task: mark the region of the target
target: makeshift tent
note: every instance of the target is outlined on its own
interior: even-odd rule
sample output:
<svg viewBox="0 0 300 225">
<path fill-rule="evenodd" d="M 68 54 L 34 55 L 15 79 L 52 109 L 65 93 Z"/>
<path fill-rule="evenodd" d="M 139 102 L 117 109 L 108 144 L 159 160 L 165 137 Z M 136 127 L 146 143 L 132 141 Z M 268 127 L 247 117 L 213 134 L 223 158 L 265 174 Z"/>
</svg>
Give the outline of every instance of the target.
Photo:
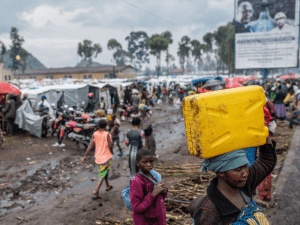
<svg viewBox="0 0 300 225">
<path fill-rule="evenodd" d="M 34 111 L 38 109 L 38 104 L 41 100 L 41 96 L 45 95 L 46 96 L 46 100 L 51 106 L 54 102 L 55 105 L 57 102 L 57 91 L 46 89 L 47 90 L 42 90 L 40 87 L 39 89 L 27 90 L 22 90 L 22 92 L 23 96 L 26 92 L 28 94 L 28 98 L 30 101 L 32 106 L 32 110 Z M 55 112 L 51 107 L 49 110 L 49 116 L 51 117 L 51 121 L 55 119 Z"/>
<path fill-rule="evenodd" d="M 32 109 L 28 100 L 25 100 L 20 108 L 16 111 L 16 115 L 15 124 L 17 124 L 18 125 L 20 129 L 26 130 L 30 132 L 38 137 L 41 137 L 42 127 L 42 123 L 43 117 L 38 116 L 40 115 L 35 115 Z"/>
<path fill-rule="evenodd" d="M 224 87 L 225 83 L 225 82 L 220 80 L 212 79 L 214 80 L 210 80 L 205 83 L 202 87 L 203 89 L 207 88 L 211 88 L 217 86 L 221 86 L 223 85 Z"/>
<path fill-rule="evenodd" d="M 231 82 L 235 82 L 242 83 L 247 81 L 247 78 L 239 77 L 234 77 L 231 81 Z"/>
<path fill-rule="evenodd" d="M 93 97 L 92 100 L 95 105 L 96 105 L 100 104 L 99 95 L 100 97 L 99 88 L 97 88 L 99 87 L 89 86 L 89 91 L 87 92 L 92 93 L 93 93 Z"/>
<path fill-rule="evenodd" d="M 81 103 L 84 102 L 86 103 L 83 106 L 84 107 L 86 107 L 88 99 L 89 87 L 88 85 L 84 84 L 68 84 L 68 85 L 50 86 L 52 90 L 61 91 L 63 91 L 64 95 L 64 104 L 68 105 L 70 107 L 76 106 L 77 108 L 82 107 L 82 105 Z"/>
<path fill-rule="evenodd" d="M 237 82 L 232 82 L 228 83 L 225 87 L 227 89 L 235 88 L 239 87 L 243 87 L 243 85 Z"/>
<path fill-rule="evenodd" d="M 205 77 L 192 80 L 192 84 L 195 85 L 199 83 L 201 83 L 205 82 L 209 80 L 217 79 L 218 80 L 223 81 L 223 78 L 220 76 L 216 76 L 218 77 Z"/>
<path fill-rule="evenodd" d="M 95 84 L 89 85 L 97 88 L 98 88 L 99 92 L 99 102 L 101 101 L 101 97 L 103 97 L 105 102 L 106 102 L 107 109 L 111 109 L 111 94 L 110 90 L 112 89 L 114 90 L 116 89 L 115 84 L 111 84 L 101 83 L 99 84 Z"/>
<path fill-rule="evenodd" d="M 32 103 L 35 102 L 36 104 L 32 104 L 36 107 L 38 102 L 39 102 L 42 95 L 45 95 L 49 104 L 55 103 L 56 105 L 57 101 L 57 93 L 62 93 L 63 91 L 63 103 L 69 106 L 70 107 L 76 106 L 77 107 L 82 107 L 81 103 L 84 101 L 85 102 L 84 107 L 86 106 L 88 100 L 89 86 L 85 84 L 67 84 L 63 85 L 54 85 L 42 87 L 32 90 L 22 90 L 23 94 L 27 93 L 28 94 L 28 98 L 30 99 Z"/>
</svg>

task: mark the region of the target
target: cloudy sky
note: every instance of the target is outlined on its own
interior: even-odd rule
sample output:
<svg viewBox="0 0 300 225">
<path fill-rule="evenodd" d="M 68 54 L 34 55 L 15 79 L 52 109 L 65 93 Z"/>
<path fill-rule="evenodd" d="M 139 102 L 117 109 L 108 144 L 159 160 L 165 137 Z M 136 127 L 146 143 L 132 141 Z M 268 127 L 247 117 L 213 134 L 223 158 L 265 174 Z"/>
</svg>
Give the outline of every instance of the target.
<svg viewBox="0 0 300 225">
<path fill-rule="evenodd" d="M 202 38 L 205 33 L 210 31 L 214 31 L 219 25 L 223 25 L 232 20 L 234 15 L 234 0 L 87 0 L 83 1 L 75 0 L 39 0 L 21 1 L 12 0 L 8 1 L 3 1 L 0 10 L 0 39 L 4 42 L 6 46 L 10 46 L 9 31 L 12 26 L 17 27 L 21 36 L 26 40 L 23 47 L 37 58 L 47 67 L 61 67 L 74 66 L 81 60 L 77 53 L 77 47 L 78 43 L 85 39 L 91 40 L 95 43 L 100 43 L 104 51 L 93 61 L 107 64 L 111 64 L 112 52 L 107 49 L 107 43 L 109 39 L 114 38 L 118 40 L 122 45 L 124 49 L 127 49 L 127 43 L 125 39 L 131 31 L 143 31 L 147 32 L 148 36 L 168 30 L 172 32 L 173 36 L 173 43 L 170 47 L 170 52 L 174 57 L 176 55 L 178 44 L 182 36 L 187 35 L 192 39 L 197 39 L 202 43 Z M 154 68 L 156 62 L 154 57 L 150 57 L 150 67 Z M 176 57 L 176 65 L 179 61 Z M 166 64 L 162 59 L 162 65 Z"/>
</svg>

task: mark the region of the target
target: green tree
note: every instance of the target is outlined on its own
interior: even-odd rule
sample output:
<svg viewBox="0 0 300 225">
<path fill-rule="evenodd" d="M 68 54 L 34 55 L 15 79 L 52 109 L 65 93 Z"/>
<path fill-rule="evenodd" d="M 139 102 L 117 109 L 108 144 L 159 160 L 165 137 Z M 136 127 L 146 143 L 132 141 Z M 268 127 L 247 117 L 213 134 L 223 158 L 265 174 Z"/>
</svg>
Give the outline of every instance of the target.
<svg viewBox="0 0 300 225">
<path fill-rule="evenodd" d="M 11 49 L 10 53 L 11 63 L 10 65 L 13 71 L 17 70 L 18 68 L 18 63 L 16 59 L 17 54 L 18 55 L 24 41 L 24 38 L 19 36 L 18 32 L 18 29 L 14 27 L 12 27 L 10 33 L 10 38 L 12 42 Z"/>
<path fill-rule="evenodd" d="M 113 56 L 117 65 L 126 65 L 126 63 L 130 62 L 132 58 L 132 57 L 131 53 L 121 49 L 117 50 L 113 55 Z"/>
<path fill-rule="evenodd" d="M 202 60 L 201 55 L 202 57 L 202 53 L 203 45 L 197 40 L 192 40 L 191 43 L 191 53 L 194 58 L 195 67 L 197 68 L 198 67 L 195 65 L 199 65 L 199 64 Z M 199 67 L 198 68 L 199 70 Z"/>
<path fill-rule="evenodd" d="M 117 65 L 124 65 L 129 62 L 131 62 L 132 58 L 132 54 L 131 53 L 126 51 L 122 49 L 122 45 L 116 40 L 115 39 L 111 39 L 110 41 L 109 39 L 108 46 L 107 44 L 109 50 L 113 50 L 114 52 L 113 57 Z"/>
<path fill-rule="evenodd" d="M 107 46 L 109 50 L 113 50 L 115 51 L 120 50 L 122 49 L 122 45 L 115 39 L 111 39 L 110 41 L 109 39 Z"/>
<path fill-rule="evenodd" d="M 0 51 L 0 62 L 3 62 L 3 58 L 5 53 L 6 53 L 6 47 L 2 41 L 0 41 L 0 46 L 1 44 Z"/>
<path fill-rule="evenodd" d="M 169 45 L 173 43 L 172 34 L 170 31 L 166 31 L 162 33 L 162 37 L 166 38 L 168 41 L 168 47 L 166 51 L 166 55 L 167 69 L 168 67 L 167 72 L 167 77 L 169 74 L 168 70 L 169 72 Z"/>
<path fill-rule="evenodd" d="M 160 74 L 161 51 L 166 51 L 168 48 L 169 43 L 168 39 L 165 38 L 160 35 L 156 34 L 154 35 L 152 35 L 151 38 L 148 39 L 148 45 L 150 49 L 150 54 L 154 55 L 157 59 L 157 68 L 158 78 Z"/>
<path fill-rule="evenodd" d="M 148 65 L 150 61 L 149 57 L 149 53 L 148 38 L 149 40 L 147 33 L 143 31 L 139 31 L 137 32 L 131 32 L 130 35 L 125 38 L 126 41 L 128 41 L 128 51 L 131 55 L 131 64 L 135 67 L 139 68 L 141 71 L 142 65 L 143 64 L 148 63 Z"/>
<path fill-rule="evenodd" d="M 217 31 L 214 32 L 214 38 L 216 42 L 217 49 L 217 53 L 220 59 L 220 60 L 223 64 L 231 67 L 234 68 L 234 23 L 230 21 L 227 25 L 218 27 Z M 228 65 L 228 46 L 229 48 L 229 53 L 230 65 Z M 224 65 L 223 67 L 223 74 L 224 72 Z"/>
<path fill-rule="evenodd" d="M 123 52 L 125 51 L 121 51 L 122 49 L 122 45 L 115 39 L 110 39 L 108 42 L 107 46 L 109 50 L 110 50 L 114 51 L 113 56 L 114 59 L 117 65 L 119 65 L 118 63 L 122 63 L 124 62 L 123 66 L 124 64 L 125 66 L 125 63 L 122 55 L 124 55 Z M 118 58 L 118 62 L 117 62 L 116 58 Z M 118 52 L 118 54 L 115 53 Z"/>
<path fill-rule="evenodd" d="M 175 61 L 174 55 L 173 57 L 170 53 L 167 53 L 166 55 L 167 69 L 168 67 L 167 74 L 168 77 L 169 73 L 169 69 L 170 71 L 169 64 L 170 62 Z"/>
<path fill-rule="evenodd" d="M 183 36 L 181 40 L 181 42 L 179 42 L 179 48 L 177 54 L 179 58 L 180 64 L 183 71 L 182 72 L 182 76 L 184 73 L 185 63 L 187 60 L 188 57 L 189 59 L 191 49 L 190 42 L 190 38 L 187 36 Z"/>
<path fill-rule="evenodd" d="M 100 44 L 96 44 L 96 42 L 93 46 L 92 41 L 88 40 L 84 40 L 83 43 L 79 43 L 77 52 L 79 56 L 83 58 L 85 60 L 89 62 L 89 65 L 91 65 L 92 61 L 92 57 L 94 56 L 96 58 L 98 54 L 102 52 L 102 48 Z"/>
<path fill-rule="evenodd" d="M 19 55 L 21 59 L 19 63 L 21 67 L 22 73 L 24 74 L 25 69 L 26 71 L 27 63 L 27 58 L 29 54 L 28 53 L 25 49 L 21 48 L 19 52 Z"/>
<path fill-rule="evenodd" d="M 145 76 L 150 76 L 151 71 L 149 67 L 146 67 L 145 70 Z"/>
</svg>

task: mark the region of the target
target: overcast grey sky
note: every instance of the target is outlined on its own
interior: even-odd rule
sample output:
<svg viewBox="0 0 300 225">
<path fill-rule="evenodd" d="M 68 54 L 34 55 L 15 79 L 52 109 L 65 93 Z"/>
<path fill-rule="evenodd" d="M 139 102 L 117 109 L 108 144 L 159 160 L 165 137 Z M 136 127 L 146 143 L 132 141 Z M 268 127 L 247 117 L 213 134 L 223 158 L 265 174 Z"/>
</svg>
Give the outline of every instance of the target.
<svg viewBox="0 0 300 225">
<path fill-rule="evenodd" d="M 59 67 L 74 66 L 81 60 L 77 53 L 77 46 L 80 41 L 88 39 L 101 44 L 103 51 L 94 61 L 102 63 L 111 64 L 112 52 L 107 49 L 107 43 L 109 39 L 114 38 L 118 40 L 122 45 L 124 49 L 127 49 L 127 43 L 125 39 L 131 31 L 146 31 L 148 36 L 168 30 L 172 32 L 173 36 L 173 43 L 170 47 L 170 53 L 174 56 L 176 56 L 178 44 L 182 36 L 187 35 L 192 39 L 198 39 L 201 43 L 204 34 L 209 31 L 214 31 L 219 25 L 223 25 L 232 20 L 234 16 L 234 0 L 87 0 L 83 1 L 75 0 L 66 0 L 62 1 L 54 0 L 41 0 L 19 1 L 11 0 L 9 1 L 3 1 L 0 10 L 0 38 L 8 47 L 10 44 L 9 33 L 10 27 L 14 26 L 18 28 L 20 34 L 25 40 L 23 47 L 35 56 L 47 67 Z M 154 68 L 156 61 L 152 56 L 150 59 L 150 67 Z M 165 65 L 164 56 L 162 58 L 162 65 Z M 148 11 L 156 16 L 154 16 L 143 11 Z M 177 56 L 176 58 L 176 64 L 178 64 Z"/>
</svg>

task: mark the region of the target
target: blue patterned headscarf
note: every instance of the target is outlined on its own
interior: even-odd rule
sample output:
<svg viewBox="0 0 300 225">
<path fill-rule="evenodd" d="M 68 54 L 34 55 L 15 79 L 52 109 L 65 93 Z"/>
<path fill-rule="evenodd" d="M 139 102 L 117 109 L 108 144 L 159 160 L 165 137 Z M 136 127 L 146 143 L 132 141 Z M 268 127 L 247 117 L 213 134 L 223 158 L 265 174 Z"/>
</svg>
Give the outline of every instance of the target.
<svg viewBox="0 0 300 225">
<path fill-rule="evenodd" d="M 145 105 L 142 105 L 140 108 L 141 111 L 147 111 L 148 109 L 149 108 Z"/>
<path fill-rule="evenodd" d="M 201 172 L 207 172 L 207 170 L 209 170 L 215 173 L 220 172 L 225 172 L 242 166 L 249 163 L 247 162 L 249 162 L 246 156 L 246 151 L 245 149 L 242 149 L 234 151 L 225 154 L 214 157 L 207 159 L 204 160 L 201 165 Z"/>
</svg>

